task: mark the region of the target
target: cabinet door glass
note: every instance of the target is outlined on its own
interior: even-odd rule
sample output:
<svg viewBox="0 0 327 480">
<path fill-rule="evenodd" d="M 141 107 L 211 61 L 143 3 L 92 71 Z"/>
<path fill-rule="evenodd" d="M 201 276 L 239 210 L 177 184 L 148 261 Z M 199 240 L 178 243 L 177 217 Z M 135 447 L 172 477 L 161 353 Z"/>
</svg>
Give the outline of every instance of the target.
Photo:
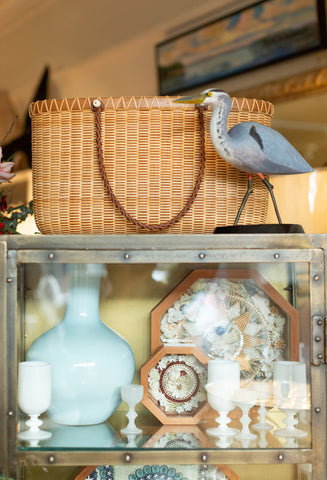
<svg viewBox="0 0 327 480">
<path fill-rule="evenodd" d="M 126 479 L 131 480 L 135 478 L 142 480 L 155 480 L 159 478 L 163 480 L 249 480 L 265 478 L 265 480 L 275 480 L 277 475 L 280 480 L 312 480 L 312 470 L 311 465 L 306 464 L 294 465 L 289 464 L 285 465 L 271 465 L 267 466 L 259 465 L 222 465 L 172 464 L 158 463 L 143 465 L 105 465 L 81 467 L 60 468 L 49 467 L 45 468 L 37 467 L 26 467 L 24 473 L 24 480 L 51 480 L 60 478 L 64 480 L 111 480 Z"/>
<path fill-rule="evenodd" d="M 311 448 L 312 437 L 311 400 L 314 390 L 311 384 L 311 311 L 313 282 L 309 262 L 292 262 L 268 263 L 198 263 L 64 264 L 21 264 L 18 285 L 19 333 L 18 344 L 19 360 L 51 363 L 52 393 L 50 406 L 40 413 L 42 424 L 39 429 L 50 434 L 48 438 L 21 438 L 18 442 L 18 450 L 94 449 L 117 450 L 126 449 L 213 449 L 252 449 Z M 21 404 L 18 426 L 20 432 L 28 430 L 27 417 L 30 412 Z M 128 388 L 121 402 L 121 385 L 142 385 L 143 392 Z M 309 478 L 304 467 L 290 478 Z"/>
</svg>

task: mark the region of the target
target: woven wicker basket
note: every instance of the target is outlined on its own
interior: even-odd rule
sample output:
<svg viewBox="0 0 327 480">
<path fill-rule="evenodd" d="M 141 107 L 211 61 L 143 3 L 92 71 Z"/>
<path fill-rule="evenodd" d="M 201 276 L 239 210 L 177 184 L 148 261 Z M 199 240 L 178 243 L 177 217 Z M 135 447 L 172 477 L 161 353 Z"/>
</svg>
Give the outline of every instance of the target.
<svg viewBox="0 0 327 480">
<path fill-rule="evenodd" d="M 247 186 L 247 175 L 226 164 L 214 151 L 209 134 L 210 110 L 203 112 L 204 133 L 200 133 L 198 112 L 193 105 L 173 103 L 173 97 L 122 97 L 118 98 L 101 98 L 103 109 L 98 117 L 101 124 L 100 136 L 104 166 L 108 182 L 121 207 L 127 211 L 131 218 L 150 226 L 164 223 L 177 216 L 188 201 L 197 182 L 201 155 L 201 137 L 205 152 L 205 171 L 193 204 L 182 218 L 166 228 L 142 228 L 129 222 L 108 194 L 99 168 L 95 111 L 92 107 L 94 98 L 37 101 L 31 104 L 33 173 L 33 192 L 35 219 L 39 230 L 45 234 L 75 234 L 143 233 L 155 231 L 170 233 L 212 233 L 215 227 L 229 225 L 233 223 Z M 274 107 L 266 101 L 232 98 L 232 112 L 229 116 L 229 127 L 242 121 L 253 120 L 269 126 Z M 254 192 L 250 196 L 239 223 L 244 224 L 265 223 L 268 200 L 267 190 L 259 179 L 254 178 Z"/>
</svg>

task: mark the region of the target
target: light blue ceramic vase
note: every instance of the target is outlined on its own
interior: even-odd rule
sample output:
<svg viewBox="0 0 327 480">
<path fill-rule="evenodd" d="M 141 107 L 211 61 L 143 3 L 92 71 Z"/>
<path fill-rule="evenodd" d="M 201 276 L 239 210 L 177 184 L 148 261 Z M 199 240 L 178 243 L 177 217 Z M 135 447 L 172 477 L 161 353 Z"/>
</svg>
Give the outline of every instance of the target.
<svg viewBox="0 0 327 480">
<path fill-rule="evenodd" d="M 54 422 L 65 425 L 88 425 L 102 423 L 114 412 L 121 402 L 120 386 L 132 383 L 135 371 L 134 355 L 126 340 L 103 323 L 100 318 L 99 311 L 99 290 L 102 270 L 103 266 L 99 264 L 72 264 L 67 266 L 67 271 L 69 283 L 66 312 L 62 322 L 36 339 L 31 346 L 27 355 L 27 360 L 41 360 L 49 362 L 52 368 L 52 398 L 50 407 L 47 413 Z"/>
</svg>

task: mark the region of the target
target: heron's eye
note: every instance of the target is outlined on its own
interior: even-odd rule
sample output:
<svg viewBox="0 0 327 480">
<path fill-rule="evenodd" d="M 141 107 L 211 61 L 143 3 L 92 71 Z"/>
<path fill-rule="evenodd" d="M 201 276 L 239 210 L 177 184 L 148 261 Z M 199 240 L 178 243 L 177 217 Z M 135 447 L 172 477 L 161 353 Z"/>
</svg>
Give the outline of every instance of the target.
<svg viewBox="0 0 327 480">
<path fill-rule="evenodd" d="M 208 96 L 210 97 L 214 94 L 212 92 L 208 92 L 207 95 Z"/>
</svg>

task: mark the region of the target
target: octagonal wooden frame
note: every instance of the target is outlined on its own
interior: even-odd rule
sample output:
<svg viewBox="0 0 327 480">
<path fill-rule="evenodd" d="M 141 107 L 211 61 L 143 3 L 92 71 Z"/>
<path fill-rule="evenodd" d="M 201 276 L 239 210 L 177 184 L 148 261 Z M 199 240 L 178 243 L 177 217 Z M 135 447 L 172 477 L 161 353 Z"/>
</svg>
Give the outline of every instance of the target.
<svg viewBox="0 0 327 480">
<path fill-rule="evenodd" d="M 141 384 L 143 385 L 144 391 L 142 402 L 147 409 L 164 425 L 196 425 L 203 418 L 204 418 L 211 408 L 206 399 L 193 413 L 184 415 L 178 414 L 167 414 L 160 406 L 158 401 L 153 397 L 149 391 L 149 387 L 148 376 L 151 369 L 158 364 L 161 359 L 168 355 L 192 355 L 203 365 L 207 368 L 208 358 L 195 347 L 188 347 L 180 346 L 168 347 L 164 346 L 157 351 L 141 368 Z"/>
<path fill-rule="evenodd" d="M 153 354 L 165 345 L 161 341 L 161 320 L 163 316 L 174 303 L 199 279 L 213 279 L 213 278 L 234 280 L 239 279 L 252 279 L 268 296 L 289 318 L 289 323 L 288 327 L 289 333 L 289 360 L 299 361 L 299 312 L 270 284 L 259 272 L 249 269 L 196 269 L 186 276 L 151 312 L 151 354 Z"/>
</svg>

